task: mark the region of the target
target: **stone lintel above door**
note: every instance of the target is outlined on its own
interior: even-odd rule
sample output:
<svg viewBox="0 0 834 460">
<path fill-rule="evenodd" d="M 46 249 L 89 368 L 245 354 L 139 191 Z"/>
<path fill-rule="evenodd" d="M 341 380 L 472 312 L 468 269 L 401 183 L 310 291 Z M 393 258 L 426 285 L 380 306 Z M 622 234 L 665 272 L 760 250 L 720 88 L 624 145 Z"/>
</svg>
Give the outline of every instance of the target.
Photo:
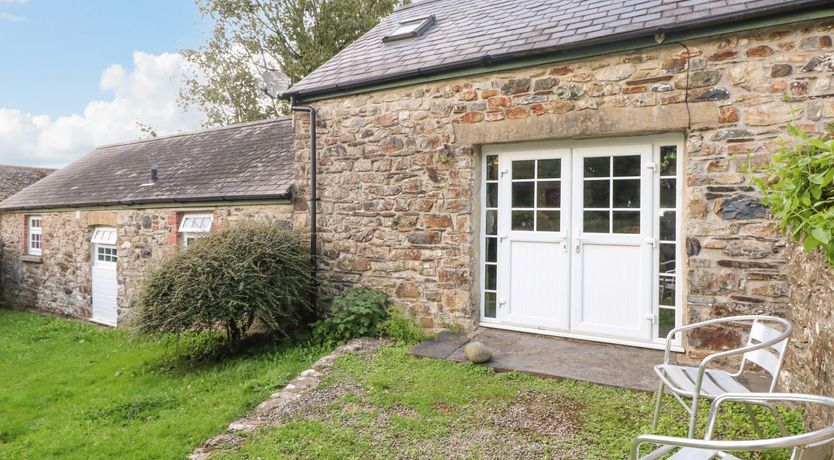
<svg viewBox="0 0 834 460">
<path fill-rule="evenodd" d="M 683 104 L 664 105 L 648 107 L 601 107 L 597 110 L 574 111 L 562 114 L 544 115 L 540 117 L 477 123 L 455 124 L 455 141 L 460 144 L 483 144 L 517 142 L 552 139 L 564 139 L 587 138 L 674 132 L 681 132 L 691 126 L 719 123 L 719 107 L 712 102 L 688 103 L 689 109 Z"/>
</svg>

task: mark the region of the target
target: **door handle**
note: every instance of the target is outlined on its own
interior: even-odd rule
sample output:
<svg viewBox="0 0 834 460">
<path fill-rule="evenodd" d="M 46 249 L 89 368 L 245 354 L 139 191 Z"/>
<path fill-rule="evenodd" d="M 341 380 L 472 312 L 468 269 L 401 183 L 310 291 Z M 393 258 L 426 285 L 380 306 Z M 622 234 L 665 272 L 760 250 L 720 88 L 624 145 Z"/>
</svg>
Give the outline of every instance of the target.
<svg viewBox="0 0 834 460">
<path fill-rule="evenodd" d="M 581 245 L 581 240 L 578 238 L 576 238 L 575 241 L 575 251 L 577 254 L 580 253 Z"/>
</svg>

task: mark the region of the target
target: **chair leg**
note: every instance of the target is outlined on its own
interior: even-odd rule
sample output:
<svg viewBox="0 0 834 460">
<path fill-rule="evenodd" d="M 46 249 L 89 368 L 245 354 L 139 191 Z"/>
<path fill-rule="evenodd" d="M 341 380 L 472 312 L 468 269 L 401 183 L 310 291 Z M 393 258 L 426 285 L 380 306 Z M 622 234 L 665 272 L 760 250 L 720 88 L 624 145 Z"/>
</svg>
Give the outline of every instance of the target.
<svg viewBox="0 0 834 460">
<path fill-rule="evenodd" d="M 661 381 L 658 388 L 654 413 L 652 421 L 651 431 L 655 432 L 656 430 L 661 408 L 662 401 L 665 391 L 665 384 Z"/>
<path fill-rule="evenodd" d="M 699 396 L 695 395 L 692 400 L 692 404 L 690 410 L 690 420 L 689 425 L 688 438 L 693 439 L 695 434 L 695 427 L 697 419 L 698 409 L 698 397 Z"/>
<path fill-rule="evenodd" d="M 756 432 L 760 439 L 764 438 L 763 432 L 755 414 L 750 403 L 744 403 L 745 409 L 749 416 Z"/>
</svg>

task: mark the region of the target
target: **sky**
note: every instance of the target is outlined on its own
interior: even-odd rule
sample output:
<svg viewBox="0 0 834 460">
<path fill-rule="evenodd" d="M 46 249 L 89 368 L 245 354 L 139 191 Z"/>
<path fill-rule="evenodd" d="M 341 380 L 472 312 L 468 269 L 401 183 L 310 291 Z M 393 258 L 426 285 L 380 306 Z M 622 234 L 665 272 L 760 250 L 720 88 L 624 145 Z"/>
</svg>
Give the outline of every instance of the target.
<svg viewBox="0 0 834 460">
<path fill-rule="evenodd" d="M 142 137 L 137 120 L 152 127 L 160 134 L 199 129 L 203 114 L 193 109 L 185 111 L 177 105 L 177 95 L 186 65 L 178 50 L 197 47 L 209 36 L 211 23 L 201 18 L 193 0 L 0 0 L 0 164 L 61 167 L 87 153 L 97 145 L 129 141 Z"/>
</svg>

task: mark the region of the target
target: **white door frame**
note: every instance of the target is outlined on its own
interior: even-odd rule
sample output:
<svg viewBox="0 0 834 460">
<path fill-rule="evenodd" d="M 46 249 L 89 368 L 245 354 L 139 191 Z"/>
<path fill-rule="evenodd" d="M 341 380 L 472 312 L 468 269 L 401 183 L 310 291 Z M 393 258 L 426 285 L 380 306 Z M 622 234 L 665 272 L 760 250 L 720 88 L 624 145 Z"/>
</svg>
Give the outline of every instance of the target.
<svg viewBox="0 0 834 460">
<path fill-rule="evenodd" d="M 683 206 L 685 189 L 683 179 L 683 173 L 686 155 L 683 133 L 588 140 L 560 141 L 541 141 L 525 143 L 486 145 L 482 147 L 482 160 L 480 192 L 482 210 L 486 203 L 486 156 L 497 155 L 502 159 L 518 152 L 541 152 L 568 149 L 614 146 L 621 147 L 651 144 L 651 162 L 656 168 L 659 163 L 661 146 L 673 145 L 677 150 L 676 175 L 677 182 L 676 205 L 676 241 L 675 256 L 677 264 L 675 325 L 680 326 L 683 322 L 685 305 L 684 301 L 686 284 L 682 243 L 684 237 L 682 227 L 684 211 Z M 647 290 L 654 319 L 650 338 L 644 341 L 630 340 L 549 328 L 528 326 L 501 322 L 500 313 L 494 318 L 485 317 L 485 249 L 479 252 L 480 291 L 480 326 L 564 337 L 651 348 L 665 348 L 665 338 L 656 337 L 658 329 L 657 315 L 659 310 L 658 305 L 658 249 L 655 244 L 651 252 L 651 283 L 642 289 Z M 659 198 L 658 172 L 650 172 L 649 181 L 644 181 L 644 187 L 649 186 L 648 192 L 641 191 L 641 195 L 652 202 L 649 213 L 643 213 L 642 219 L 650 219 L 649 227 L 656 242 L 659 238 L 657 221 Z M 566 238 L 569 243 L 569 252 L 574 253 L 575 249 L 570 222 L 563 221 L 561 231 L 567 231 Z M 480 215 L 481 231 L 478 239 L 483 245 L 486 225 L 486 213 L 482 211 Z M 673 351 L 683 351 L 679 336 L 673 346 Z M 562 187 L 562 196 L 571 196 L 572 187 Z M 507 263 L 499 249 L 498 264 Z M 575 154 L 567 161 L 576 168 Z M 567 214 L 572 221 L 575 210 L 571 209 Z M 499 203 L 499 212 L 505 207 L 505 203 Z M 499 286 L 499 297 L 505 287 Z M 571 265 L 570 274 L 576 270 Z M 570 290 L 574 289 L 572 280 Z M 508 194 L 499 192 L 499 196 Z"/>
<path fill-rule="evenodd" d="M 118 252 L 116 244 L 116 230 L 108 227 L 98 227 L 92 232 L 91 244 L 91 321 L 110 326 L 116 326 L 118 321 L 118 285 L 117 268 Z M 112 285 L 112 295 L 107 293 L 97 292 L 97 280 L 103 280 Z M 99 249 L 109 250 L 107 254 L 99 254 Z M 98 285 L 100 291 L 102 287 L 111 287 Z"/>
</svg>

